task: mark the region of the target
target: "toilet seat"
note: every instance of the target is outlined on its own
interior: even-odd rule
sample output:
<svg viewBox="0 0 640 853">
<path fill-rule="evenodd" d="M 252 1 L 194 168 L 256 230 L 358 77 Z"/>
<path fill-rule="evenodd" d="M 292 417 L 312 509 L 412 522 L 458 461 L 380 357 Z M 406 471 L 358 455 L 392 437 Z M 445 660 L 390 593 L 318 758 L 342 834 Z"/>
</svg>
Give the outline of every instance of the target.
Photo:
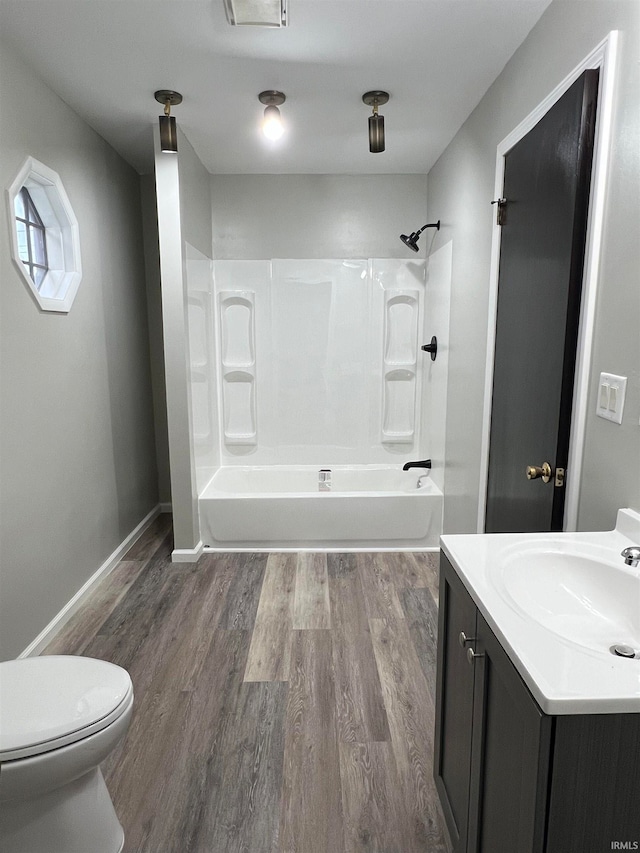
<svg viewBox="0 0 640 853">
<path fill-rule="evenodd" d="M 43 656 L 0 663 L 0 762 L 11 761 L 45 753 L 79 741 L 109 726 L 126 712 L 133 702 L 133 689 L 130 677 L 124 669 L 106 661 L 74 656 Z"/>
</svg>

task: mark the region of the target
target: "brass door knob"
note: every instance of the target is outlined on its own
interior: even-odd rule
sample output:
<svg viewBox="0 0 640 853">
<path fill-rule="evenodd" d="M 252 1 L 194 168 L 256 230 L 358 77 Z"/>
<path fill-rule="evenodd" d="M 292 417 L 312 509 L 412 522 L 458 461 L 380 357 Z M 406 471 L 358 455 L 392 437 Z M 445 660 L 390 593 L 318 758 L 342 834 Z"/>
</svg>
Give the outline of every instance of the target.
<svg viewBox="0 0 640 853">
<path fill-rule="evenodd" d="M 549 483 L 553 476 L 553 472 L 549 463 L 545 461 L 540 467 L 536 466 L 527 466 L 526 471 L 527 479 L 531 480 L 541 478 L 544 483 Z"/>
</svg>

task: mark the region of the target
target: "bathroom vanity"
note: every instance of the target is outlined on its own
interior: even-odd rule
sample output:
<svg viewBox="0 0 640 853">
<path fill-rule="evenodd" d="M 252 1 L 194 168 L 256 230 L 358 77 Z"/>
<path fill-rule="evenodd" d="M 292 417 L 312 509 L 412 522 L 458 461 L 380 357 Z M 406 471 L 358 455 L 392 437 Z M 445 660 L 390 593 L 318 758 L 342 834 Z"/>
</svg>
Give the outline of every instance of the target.
<svg viewBox="0 0 640 853">
<path fill-rule="evenodd" d="M 453 536 L 442 537 L 435 754 L 435 780 L 455 853 L 598 853 L 618 849 L 640 849 L 640 570 L 626 567 L 619 551 L 631 544 L 640 516 L 621 510 L 617 530 L 608 533 Z M 633 647 L 635 658 L 621 658 L 609 649 L 616 643 Z"/>
</svg>

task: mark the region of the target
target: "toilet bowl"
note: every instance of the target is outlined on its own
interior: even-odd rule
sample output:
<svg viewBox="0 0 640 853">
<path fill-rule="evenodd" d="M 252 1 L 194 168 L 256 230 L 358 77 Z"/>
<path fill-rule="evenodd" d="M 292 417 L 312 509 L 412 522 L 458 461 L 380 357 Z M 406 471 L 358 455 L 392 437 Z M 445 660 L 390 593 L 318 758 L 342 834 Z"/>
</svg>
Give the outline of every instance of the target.
<svg viewBox="0 0 640 853">
<path fill-rule="evenodd" d="M 124 836 L 99 767 L 127 731 L 133 709 L 133 687 L 128 673 L 119 666 L 96 659 L 71 656 L 43 656 L 0 663 L 0 837 L 6 853 L 120 853 L 124 843 Z"/>
</svg>

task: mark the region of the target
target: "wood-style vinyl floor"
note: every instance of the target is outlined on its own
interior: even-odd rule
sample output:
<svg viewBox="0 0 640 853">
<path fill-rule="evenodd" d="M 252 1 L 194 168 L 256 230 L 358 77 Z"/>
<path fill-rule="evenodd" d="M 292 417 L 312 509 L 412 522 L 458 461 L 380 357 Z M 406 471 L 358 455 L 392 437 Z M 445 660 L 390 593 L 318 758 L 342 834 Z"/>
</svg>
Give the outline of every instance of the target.
<svg viewBox="0 0 640 853">
<path fill-rule="evenodd" d="M 129 670 L 135 687 L 135 711 L 128 734 L 102 768 L 125 834 L 125 853 L 443 853 L 449 850 L 432 777 L 437 609 L 437 557 L 429 554 L 387 553 L 335 554 L 303 553 L 204 555 L 196 565 L 171 563 L 170 517 L 161 515 L 49 646 L 45 654 L 80 654 L 109 660 Z"/>
</svg>

